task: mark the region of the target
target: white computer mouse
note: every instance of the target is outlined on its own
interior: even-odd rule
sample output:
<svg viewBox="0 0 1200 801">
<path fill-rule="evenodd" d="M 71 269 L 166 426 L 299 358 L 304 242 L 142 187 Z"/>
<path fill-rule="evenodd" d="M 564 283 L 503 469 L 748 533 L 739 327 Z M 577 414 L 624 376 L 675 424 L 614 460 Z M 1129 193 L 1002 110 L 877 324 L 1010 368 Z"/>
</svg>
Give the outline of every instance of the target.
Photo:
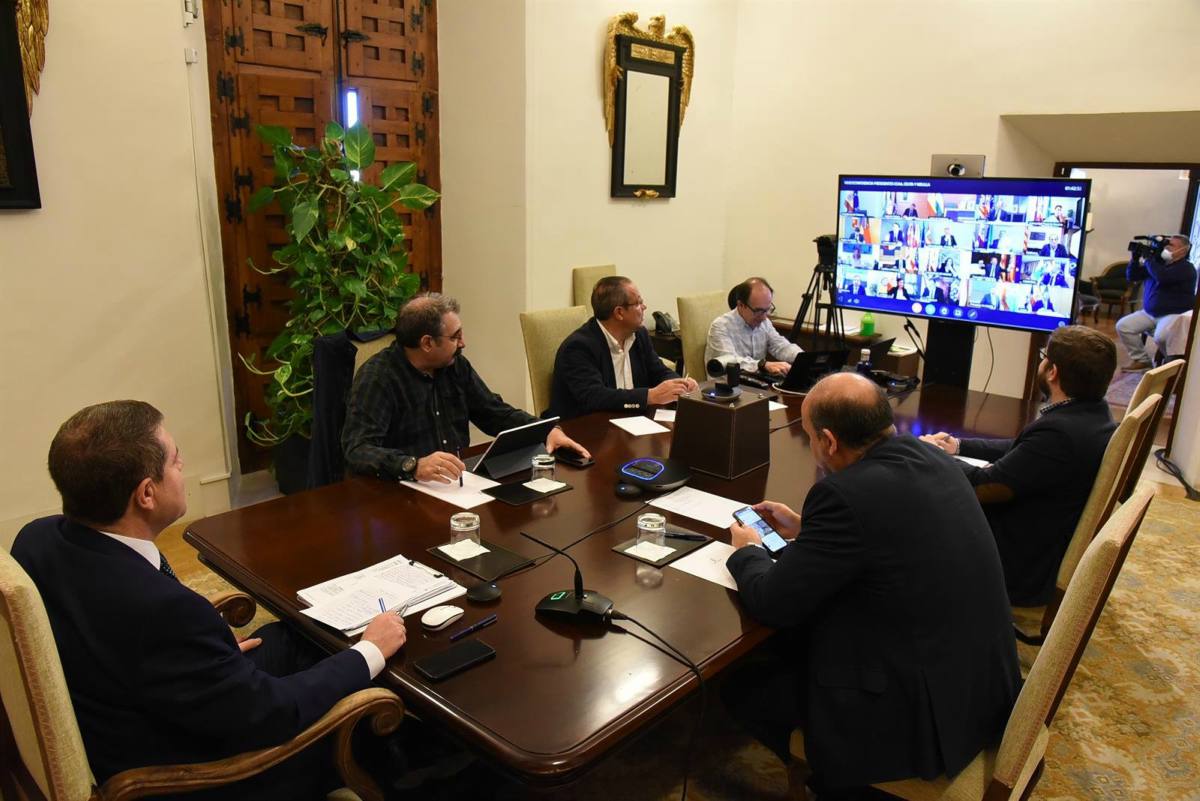
<svg viewBox="0 0 1200 801">
<path fill-rule="evenodd" d="M 464 613 L 464 609 L 451 605 L 439 605 L 431 608 L 424 613 L 421 618 L 422 625 L 431 630 L 440 630 L 445 628 L 461 617 Z"/>
</svg>

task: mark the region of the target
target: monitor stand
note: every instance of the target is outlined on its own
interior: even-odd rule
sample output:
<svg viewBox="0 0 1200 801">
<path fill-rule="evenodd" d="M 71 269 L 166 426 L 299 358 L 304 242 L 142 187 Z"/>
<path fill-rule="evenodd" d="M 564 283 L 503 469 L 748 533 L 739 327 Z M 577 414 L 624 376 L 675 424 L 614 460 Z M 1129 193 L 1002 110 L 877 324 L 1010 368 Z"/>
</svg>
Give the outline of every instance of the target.
<svg viewBox="0 0 1200 801">
<path fill-rule="evenodd" d="M 933 384 L 956 387 L 966 390 L 969 384 L 976 326 L 972 324 L 929 319 L 928 323 L 924 373 L 922 379 L 924 385 Z"/>
</svg>

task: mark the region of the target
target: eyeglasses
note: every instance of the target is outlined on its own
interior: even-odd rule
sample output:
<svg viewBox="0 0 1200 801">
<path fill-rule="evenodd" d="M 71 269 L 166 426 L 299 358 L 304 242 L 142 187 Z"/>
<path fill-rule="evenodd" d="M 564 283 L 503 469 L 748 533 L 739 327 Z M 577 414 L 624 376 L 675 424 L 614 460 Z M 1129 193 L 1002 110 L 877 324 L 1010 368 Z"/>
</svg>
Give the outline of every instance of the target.
<svg viewBox="0 0 1200 801">
<path fill-rule="evenodd" d="M 440 335 L 434 338 L 439 339 L 450 339 L 460 344 L 464 343 L 464 335 L 461 329 L 453 335 Z"/>
<path fill-rule="evenodd" d="M 632 302 L 621 303 L 619 307 L 623 308 L 638 307 L 647 307 L 643 299 L 639 299 Z"/>
<path fill-rule="evenodd" d="M 1038 354 L 1039 358 L 1039 362 L 1043 360 L 1048 360 L 1048 350 L 1044 347 L 1039 349 Z"/>
<path fill-rule="evenodd" d="M 776 306 L 773 304 L 766 308 L 760 308 L 751 306 L 748 304 L 743 303 L 743 305 L 755 315 L 760 316 L 773 314 L 776 310 Z"/>
</svg>

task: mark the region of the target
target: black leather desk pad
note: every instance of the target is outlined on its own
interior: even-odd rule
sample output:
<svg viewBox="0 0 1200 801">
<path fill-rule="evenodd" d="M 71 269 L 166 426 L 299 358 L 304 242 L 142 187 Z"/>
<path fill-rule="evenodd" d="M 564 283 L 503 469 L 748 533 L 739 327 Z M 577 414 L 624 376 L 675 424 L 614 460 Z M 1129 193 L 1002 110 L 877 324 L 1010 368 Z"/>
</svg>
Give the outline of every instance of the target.
<svg viewBox="0 0 1200 801">
<path fill-rule="evenodd" d="M 480 544 L 488 549 L 488 553 L 460 561 L 450 558 L 436 546 L 425 549 L 432 555 L 485 581 L 491 581 L 500 576 L 533 562 L 533 560 L 481 538 Z"/>
</svg>

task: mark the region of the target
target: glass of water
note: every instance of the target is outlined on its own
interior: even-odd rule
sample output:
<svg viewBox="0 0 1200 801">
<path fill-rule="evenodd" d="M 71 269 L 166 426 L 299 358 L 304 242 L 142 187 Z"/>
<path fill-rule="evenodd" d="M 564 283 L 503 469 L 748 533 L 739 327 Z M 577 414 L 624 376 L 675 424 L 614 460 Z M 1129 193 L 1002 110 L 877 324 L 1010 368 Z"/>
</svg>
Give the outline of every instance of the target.
<svg viewBox="0 0 1200 801">
<path fill-rule="evenodd" d="M 450 517 L 450 545 L 465 540 L 470 540 L 477 544 L 480 542 L 480 520 L 479 515 L 472 512 L 459 512 Z"/>
<path fill-rule="evenodd" d="M 664 545 L 665 535 L 665 519 L 662 514 L 654 513 L 647 513 L 639 516 L 637 520 L 637 527 L 636 544 L 640 545 L 644 542 L 649 542 L 660 546 Z"/>
<path fill-rule="evenodd" d="M 531 480 L 546 479 L 551 480 L 555 480 L 555 457 L 549 454 L 539 454 L 532 457 L 531 464 Z"/>
</svg>

